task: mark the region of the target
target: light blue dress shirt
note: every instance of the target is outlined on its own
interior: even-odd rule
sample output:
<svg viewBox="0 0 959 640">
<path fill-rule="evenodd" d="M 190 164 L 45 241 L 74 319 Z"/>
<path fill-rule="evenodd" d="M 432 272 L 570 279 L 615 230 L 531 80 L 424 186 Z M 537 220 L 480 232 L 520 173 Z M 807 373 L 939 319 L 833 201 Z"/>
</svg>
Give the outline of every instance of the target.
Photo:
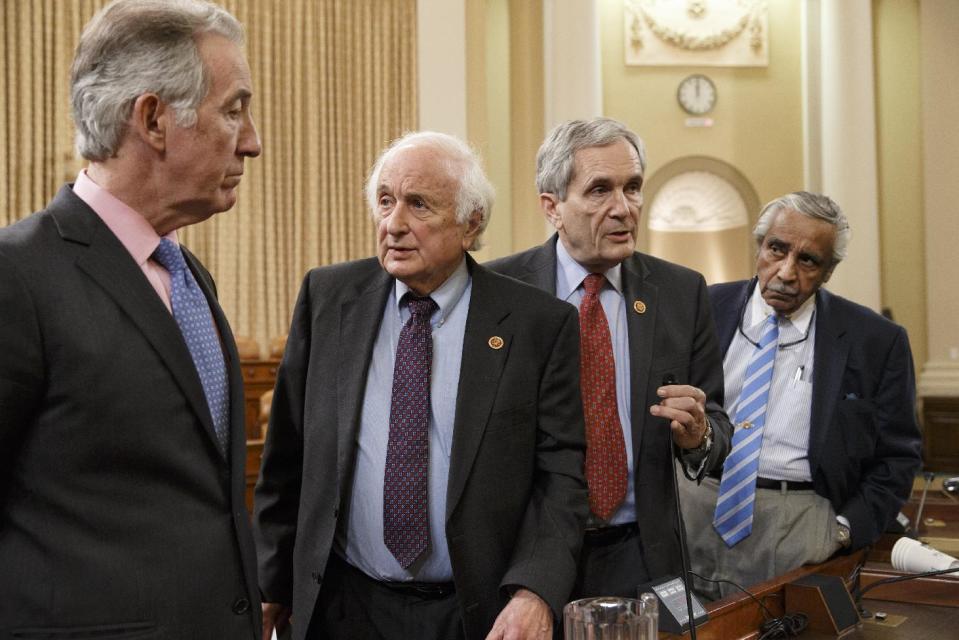
<svg viewBox="0 0 959 640">
<path fill-rule="evenodd" d="M 629 344 L 627 322 L 627 312 L 622 282 L 621 265 L 617 265 L 604 273 L 609 285 L 601 290 L 599 297 L 609 325 L 615 366 L 617 409 L 624 436 L 628 469 L 627 493 L 623 501 L 612 517 L 608 524 L 614 525 L 636 522 L 633 449 L 630 417 L 631 398 Z M 590 272 L 570 256 L 561 240 L 556 242 L 557 252 L 556 297 L 579 307 L 584 294 L 582 282 Z M 591 514 L 589 526 L 600 523 L 593 523 Z"/>
<path fill-rule="evenodd" d="M 811 481 L 811 474 L 808 457 L 813 380 L 815 333 L 815 296 L 811 296 L 789 317 L 779 317 L 779 345 L 775 358 L 759 462 L 759 477 L 777 480 Z M 729 416 L 735 416 L 741 394 L 746 368 L 756 348 L 737 329 L 724 359 L 726 409 Z M 752 340 L 756 341 L 767 318 L 776 311 L 763 300 L 758 283 L 743 312 L 742 324 L 744 333 Z"/>
<path fill-rule="evenodd" d="M 471 279 L 464 259 L 454 273 L 430 295 L 439 307 L 431 318 L 433 347 L 430 391 L 428 502 L 430 540 L 427 550 L 408 570 L 401 567 L 383 542 L 383 494 L 386 456 L 388 445 L 394 362 L 400 331 L 411 315 L 403 296 L 410 289 L 397 280 L 386 303 L 381 324 L 374 346 L 364 394 L 350 502 L 346 520 L 336 531 L 335 550 L 351 564 L 377 580 L 447 582 L 453 578 L 445 531 L 446 498 L 457 395 L 466 322 L 471 296 Z"/>
<path fill-rule="evenodd" d="M 815 296 L 811 296 L 792 315 L 780 318 L 780 336 L 770 391 L 760 457 L 759 476 L 775 480 L 812 481 L 808 453 L 813 393 L 813 372 L 815 364 Z M 729 415 L 734 415 L 741 394 L 746 365 L 755 348 L 737 329 L 724 360 L 726 410 Z M 763 300 L 758 284 L 743 311 L 742 329 L 751 340 L 756 340 L 765 318 L 776 312 Z M 836 514 L 836 520 L 848 528 L 851 524 L 846 517 Z"/>
</svg>

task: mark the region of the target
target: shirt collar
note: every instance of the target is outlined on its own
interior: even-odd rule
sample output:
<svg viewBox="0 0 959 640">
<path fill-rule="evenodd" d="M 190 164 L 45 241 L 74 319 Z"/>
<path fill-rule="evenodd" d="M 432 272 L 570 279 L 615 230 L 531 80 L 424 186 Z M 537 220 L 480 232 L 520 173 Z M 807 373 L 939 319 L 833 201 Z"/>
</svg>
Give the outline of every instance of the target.
<svg viewBox="0 0 959 640">
<path fill-rule="evenodd" d="M 762 298 L 758 279 L 749 302 L 748 316 L 743 324 L 751 330 L 756 328 L 769 316 L 775 314 L 775 310 Z M 806 333 L 815 309 L 816 294 L 812 294 L 793 314 L 785 316 L 800 335 Z"/>
<path fill-rule="evenodd" d="M 141 267 L 151 256 L 159 245 L 161 238 L 143 216 L 93 181 L 87 174 L 86 169 L 81 169 L 73 186 L 74 193 L 96 213 Z M 164 236 L 178 244 L 176 229 Z"/>
<path fill-rule="evenodd" d="M 442 285 L 428 295 L 437 304 L 440 318 L 445 319 L 459 301 L 465 291 L 469 281 L 469 274 L 465 254 L 459 265 Z M 412 293 L 409 287 L 399 280 L 395 280 L 395 293 L 397 312 L 406 304 L 403 300 L 403 296 L 408 292 Z"/>
<path fill-rule="evenodd" d="M 561 239 L 557 239 L 556 245 L 557 259 L 557 297 L 563 300 L 568 300 L 570 296 L 581 284 L 585 277 L 591 273 L 573 258 L 568 252 Z M 617 264 L 603 274 L 612 287 L 620 294 L 622 294 L 622 285 L 621 264 Z"/>
</svg>

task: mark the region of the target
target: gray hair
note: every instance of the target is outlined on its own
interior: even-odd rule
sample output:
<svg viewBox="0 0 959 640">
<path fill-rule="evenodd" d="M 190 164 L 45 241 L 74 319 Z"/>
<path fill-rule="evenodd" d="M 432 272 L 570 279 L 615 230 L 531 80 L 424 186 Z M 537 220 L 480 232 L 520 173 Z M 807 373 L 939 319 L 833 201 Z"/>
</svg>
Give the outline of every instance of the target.
<svg viewBox="0 0 959 640">
<path fill-rule="evenodd" d="M 761 211 L 757 222 L 753 230 L 753 234 L 758 246 L 760 246 L 778 214 L 784 210 L 793 210 L 808 217 L 824 221 L 835 227 L 836 234 L 833 249 L 833 265 L 837 264 L 846 257 L 848 244 L 851 236 L 851 231 L 848 220 L 837 204 L 827 196 L 803 191 L 798 191 L 780 197 L 766 204 Z"/>
<path fill-rule="evenodd" d="M 486 176 L 477 153 L 468 145 L 456 137 L 443 133 L 428 131 L 420 131 L 407 133 L 395 140 L 380 154 L 371 170 L 365 186 L 366 199 L 374 221 L 378 221 L 377 211 L 379 179 L 380 173 L 384 165 L 401 147 L 416 146 L 432 147 L 444 155 L 450 176 L 457 180 L 459 187 L 456 196 L 456 219 L 459 224 L 466 224 L 473 213 L 480 213 L 478 232 L 469 250 L 475 250 L 482 247 L 481 237 L 489 222 L 495 194 L 494 188 Z"/>
<path fill-rule="evenodd" d="M 621 122 L 608 118 L 599 117 L 588 120 L 574 120 L 563 123 L 555 127 L 541 145 L 537 154 L 536 186 L 539 193 L 553 193 L 562 201 L 566 200 L 568 187 L 573 178 L 575 153 L 581 149 L 612 144 L 621 139 L 633 146 L 637 153 L 641 170 L 645 175 L 646 165 L 645 146 L 641 139 Z"/>
<path fill-rule="evenodd" d="M 220 35 L 242 46 L 244 38 L 241 23 L 223 8 L 204 0 L 114 0 L 95 15 L 84 29 L 77 47 L 71 71 L 71 96 L 73 116 L 77 131 L 75 143 L 78 154 L 89 160 L 102 161 L 116 154 L 136 99 L 144 93 L 154 92 L 176 112 L 176 125 L 190 128 L 196 123 L 196 109 L 208 92 L 211 80 L 197 49 L 197 36 L 210 33 Z"/>
</svg>

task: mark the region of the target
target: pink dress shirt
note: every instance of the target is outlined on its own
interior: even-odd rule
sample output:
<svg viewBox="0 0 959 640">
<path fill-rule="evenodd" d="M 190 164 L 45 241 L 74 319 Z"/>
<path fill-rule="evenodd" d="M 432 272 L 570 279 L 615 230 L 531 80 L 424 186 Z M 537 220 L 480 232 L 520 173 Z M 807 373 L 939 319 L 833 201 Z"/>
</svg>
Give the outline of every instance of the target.
<svg viewBox="0 0 959 640">
<path fill-rule="evenodd" d="M 120 241 L 143 272 L 168 309 L 172 313 L 170 292 L 171 288 L 170 275 L 163 267 L 150 258 L 160 242 L 160 237 L 144 217 L 94 182 L 83 168 L 78 175 L 73 188 L 74 193 L 92 209 Z M 176 230 L 172 230 L 166 237 L 178 244 Z"/>
</svg>

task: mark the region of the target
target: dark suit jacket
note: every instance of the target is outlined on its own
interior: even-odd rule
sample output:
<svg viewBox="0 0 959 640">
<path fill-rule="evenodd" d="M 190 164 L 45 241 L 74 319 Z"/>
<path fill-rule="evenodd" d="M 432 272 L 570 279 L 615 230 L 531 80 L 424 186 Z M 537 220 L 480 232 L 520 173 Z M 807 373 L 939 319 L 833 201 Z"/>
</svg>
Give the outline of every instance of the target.
<svg viewBox="0 0 959 640">
<path fill-rule="evenodd" d="M 912 358 L 907 335 L 904 329 L 866 308 L 821 289 L 816 295 L 813 395 L 810 420 L 809 464 L 815 491 L 830 500 L 835 512 L 849 519 L 853 550 L 872 543 L 880 536 L 910 494 L 914 476 L 921 464 L 921 437 L 915 415 L 915 384 Z M 710 294 L 723 353 L 727 351 L 738 326 L 743 308 L 756 283 L 755 279 L 710 286 Z"/>
<path fill-rule="evenodd" d="M 232 400 L 229 462 L 219 452 L 201 384 L 177 324 L 128 252 L 103 222 L 66 186 L 46 209 L 0 232 L 0 638 L 47 638 L 230 639 L 255 637 L 260 622 L 253 542 L 244 503 L 243 391 L 236 349 L 227 321 L 215 300 L 211 277 L 188 252 L 187 261 L 208 298 L 224 345 Z"/>
<path fill-rule="evenodd" d="M 520 283 L 489 272 L 467 257 L 472 281 L 454 423 L 445 527 L 457 595 L 469 639 L 483 639 L 506 601 L 505 585 L 525 586 L 544 598 L 558 617 L 572 589 L 588 504 L 583 473 L 584 433 L 578 371 L 579 349 L 577 314 L 573 308 Z M 341 512 L 348 503 L 367 373 L 385 302 L 395 282 L 373 258 L 311 270 L 301 289 L 278 378 L 255 503 L 255 528 L 263 600 L 293 605 L 294 638 L 303 639 L 318 594 Z M 491 337 L 500 336 L 506 344 L 498 350 L 488 345 Z"/>
<path fill-rule="evenodd" d="M 627 308 L 632 399 L 631 420 L 637 517 L 644 560 L 651 578 L 680 573 L 682 568 L 677 529 L 672 475 L 674 471 L 673 459 L 669 454 L 670 430 L 666 421 L 649 415 L 649 407 L 660 402 L 656 392 L 666 374 L 673 374 L 677 382 L 696 386 L 705 392 L 708 400 L 706 410 L 713 428 L 713 446 L 702 473 L 721 467 L 730 446 L 731 426 L 722 408 L 724 391 L 721 359 L 707 299 L 705 282 L 699 273 L 644 254 L 635 253 L 622 263 L 622 278 Z M 487 264 L 489 268 L 533 285 L 555 296 L 556 289 L 556 243 L 559 237 L 555 235 L 545 244 Z M 634 312 L 633 303 L 639 299 L 646 305 L 643 313 Z"/>
</svg>

